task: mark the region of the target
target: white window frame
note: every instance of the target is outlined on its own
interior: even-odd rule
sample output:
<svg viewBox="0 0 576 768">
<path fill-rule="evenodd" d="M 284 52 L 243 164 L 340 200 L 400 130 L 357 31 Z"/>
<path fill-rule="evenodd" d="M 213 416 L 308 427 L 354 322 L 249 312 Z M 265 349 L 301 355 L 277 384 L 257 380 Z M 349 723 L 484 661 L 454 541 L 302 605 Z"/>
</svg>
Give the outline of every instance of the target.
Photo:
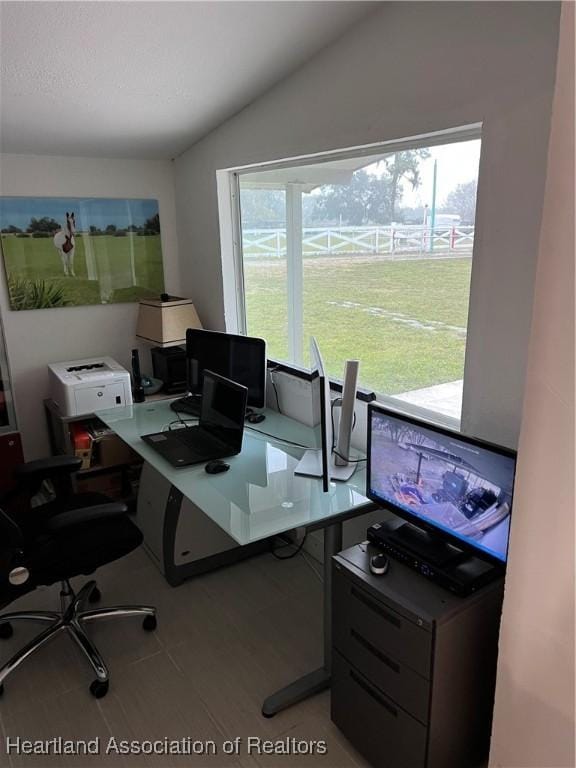
<svg viewBox="0 0 576 768">
<path fill-rule="evenodd" d="M 474 123 L 431 133 L 341 149 L 218 170 L 217 181 L 225 318 L 227 332 L 246 334 L 245 290 L 241 227 L 240 194 L 240 180 L 242 175 L 264 170 L 268 171 L 284 168 L 380 154 L 481 139 L 482 135 L 482 123 Z M 288 318 L 289 348 L 291 353 L 297 350 L 302 341 L 294 320 L 296 309 L 301 306 L 302 292 L 301 247 L 299 255 L 296 247 L 287 260 L 288 280 Z M 376 392 L 376 397 L 379 402 L 394 409 L 456 429 L 460 428 L 461 420 L 407 402 L 386 394 Z M 287 229 L 297 230 L 302 228 L 301 208 L 296 199 L 302 191 L 287 189 Z M 297 369 L 299 366 L 287 361 L 279 361 Z M 294 244 L 298 238 L 289 238 Z"/>
</svg>

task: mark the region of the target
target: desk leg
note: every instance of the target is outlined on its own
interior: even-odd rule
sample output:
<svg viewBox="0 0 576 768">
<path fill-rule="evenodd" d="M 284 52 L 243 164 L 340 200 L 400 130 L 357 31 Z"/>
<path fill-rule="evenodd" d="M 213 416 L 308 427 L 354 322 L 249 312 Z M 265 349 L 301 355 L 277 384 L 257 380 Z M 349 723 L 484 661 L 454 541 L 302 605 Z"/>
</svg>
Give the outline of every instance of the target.
<svg viewBox="0 0 576 768">
<path fill-rule="evenodd" d="M 330 687 L 331 682 L 332 630 L 331 612 L 332 602 L 332 569 L 331 558 L 342 549 L 342 522 L 336 522 L 324 528 L 324 663 L 322 667 L 302 677 L 268 697 L 264 702 L 262 712 L 264 717 L 272 717 L 279 712 Z"/>
</svg>

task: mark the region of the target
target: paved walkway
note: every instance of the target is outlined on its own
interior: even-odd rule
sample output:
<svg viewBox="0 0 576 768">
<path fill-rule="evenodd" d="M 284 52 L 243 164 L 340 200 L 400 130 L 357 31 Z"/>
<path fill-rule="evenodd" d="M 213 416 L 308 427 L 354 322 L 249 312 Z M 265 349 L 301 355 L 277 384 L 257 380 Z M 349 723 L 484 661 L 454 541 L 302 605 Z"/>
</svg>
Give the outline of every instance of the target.
<svg viewBox="0 0 576 768">
<path fill-rule="evenodd" d="M 463 384 L 463 380 L 455 381 L 394 395 L 395 399 L 396 398 L 415 405 L 435 411 L 459 420 L 461 415 Z"/>
</svg>

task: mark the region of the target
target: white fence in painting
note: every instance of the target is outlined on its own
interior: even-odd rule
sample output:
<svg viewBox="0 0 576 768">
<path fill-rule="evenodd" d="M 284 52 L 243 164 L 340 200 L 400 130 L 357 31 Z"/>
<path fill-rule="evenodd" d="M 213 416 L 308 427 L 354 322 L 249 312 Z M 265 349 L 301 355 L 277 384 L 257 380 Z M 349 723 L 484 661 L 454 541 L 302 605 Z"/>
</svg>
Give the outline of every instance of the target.
<svg viewBox="0 0 576 768">
<path fill-rule="evenodd" d="M 426 227 L 419 225 L 303 228 L 303 255 L 308 256 L 339 255 L 344 254 L 381 254 L 443 252 L 472 251 L 474 237 L 474 226 L 457 226 L 457 225 Z M 286 257 L 286 234 L 284 229 L 242 229 L 243 251 L 245 257 Z"/>
</svg>

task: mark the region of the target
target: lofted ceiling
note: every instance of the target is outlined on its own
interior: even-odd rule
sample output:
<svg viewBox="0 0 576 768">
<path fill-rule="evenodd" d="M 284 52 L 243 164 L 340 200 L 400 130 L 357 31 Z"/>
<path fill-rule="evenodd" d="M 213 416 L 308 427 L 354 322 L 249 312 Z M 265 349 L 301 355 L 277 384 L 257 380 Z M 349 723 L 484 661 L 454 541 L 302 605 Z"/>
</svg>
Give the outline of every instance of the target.
<svg viewBox="0 0 576 768">
<path fill-rule="evenodd" d="M 0 146 L 3 152 L 81 156 L 170 158 L 176 156 L 306 61 L 374 7 L 370 2 L 325 2 L 0 2 Z"/>
</svg>

